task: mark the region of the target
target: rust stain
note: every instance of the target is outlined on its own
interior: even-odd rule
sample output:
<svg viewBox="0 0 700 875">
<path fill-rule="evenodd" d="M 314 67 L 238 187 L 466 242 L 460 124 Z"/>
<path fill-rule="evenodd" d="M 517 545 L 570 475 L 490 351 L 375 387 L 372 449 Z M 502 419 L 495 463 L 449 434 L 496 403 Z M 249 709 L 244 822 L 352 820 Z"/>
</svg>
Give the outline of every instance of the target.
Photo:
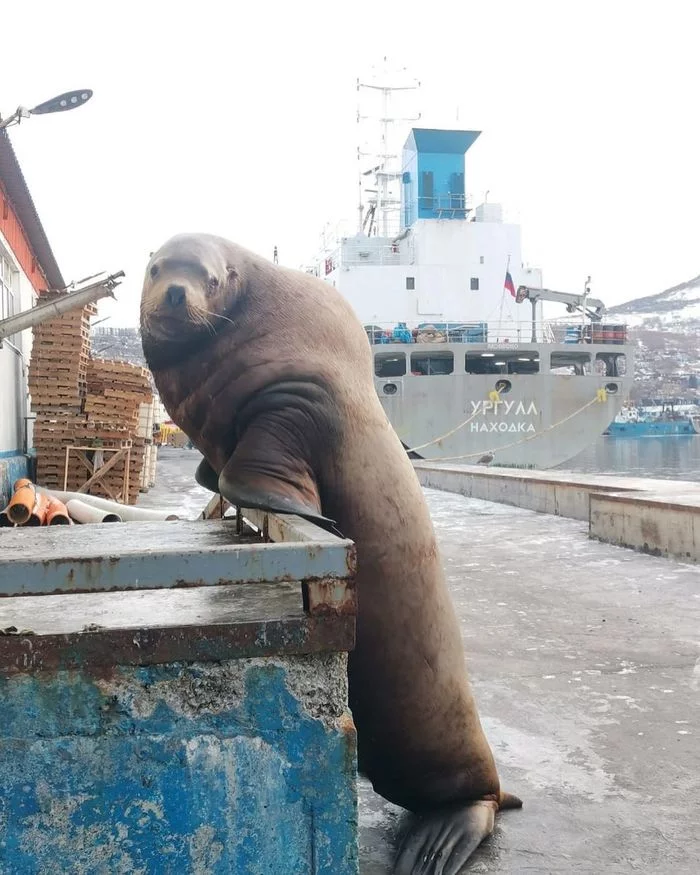
<svg viewBox="0 0 700 875">
<path fill-rule="evenodd" d="M 317 580 L 306 580 L 302 582 L 302 589 L 304 600 L 304 608 L 311 616 L 322 616 L 339 615 L 352 616 L 356 614 L 357 608 L 356 588 L 354 579 L 340 578 L 326 578 Z"/>
<path fill-rule="evenodd" d="M 334 615 L 224 623 L 197 626 L 103 629 L 62 634 L 36 634 L 29 637 L 13 634 L 0 636 L 0 677 L 12 675 L 79 668 L 91 675 L 100 676 L 120 665 L 145 665 L 202 660 L 207 661 L 256 656 L 348 651 L 355 647 L 355 622 L 353 616 Z"/>
</svg>

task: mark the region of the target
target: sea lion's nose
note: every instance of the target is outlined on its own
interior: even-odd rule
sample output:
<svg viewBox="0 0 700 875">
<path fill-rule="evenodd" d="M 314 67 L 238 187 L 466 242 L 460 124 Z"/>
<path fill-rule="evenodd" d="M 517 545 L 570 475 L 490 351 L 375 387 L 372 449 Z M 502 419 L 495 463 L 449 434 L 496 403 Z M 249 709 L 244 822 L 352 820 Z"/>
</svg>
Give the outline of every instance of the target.
<svg viewBox="0 0 700 875">
<path fill-rule="evenodd" d="M 179 307 L 184 303 L 186 295 L 185 287 L 180 285 L 170 285 L 166 292 L 167 303 L 172 307 Z"/>
</svg>

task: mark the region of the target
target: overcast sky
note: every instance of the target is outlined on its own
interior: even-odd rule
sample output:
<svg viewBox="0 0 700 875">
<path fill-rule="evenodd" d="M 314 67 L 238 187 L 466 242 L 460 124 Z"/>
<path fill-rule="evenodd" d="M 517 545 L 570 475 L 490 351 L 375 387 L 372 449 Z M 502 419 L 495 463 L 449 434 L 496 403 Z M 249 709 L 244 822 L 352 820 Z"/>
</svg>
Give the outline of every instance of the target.
<svg viewBox="0 0 700 875">
<path fill-rule="evenodd" d="M 522 224 L 524 260 L 542 267 L 547 287 L 577 292 L 590 273 L 593 292 L 609 305 L 663 289 L 700 273 L 700 114 L 698 110 L 697 5 L 690 0 L 584 0 L 532 0 L 382 4 L 375 2 L 214 3 L 209 0 L 104 4 L 43 2 L 2 4 L 0 112 L 6 116 L 20 103 L 29 107 L 69 88 L 93 88 L 92 101 L 73 113 L 33 118 L 9 131 L 64 278 L 77 279 L 100 270 L 127 271 L 117 302 L 98 305 L 111 325 L 137 325 L 141 281 L 149 253 L 175 232 L 194 230 L 220 233 L 269 257 L 277 244 L 281 263 L 297 268 L 315 252 L 324 222 L 354 216 L 356 185 L 355 78 L 384 55 L 406 65 L 422 82 L 423 124 L 445 127 L 458 126 L 484 131 L 467 156 L 467 190 L 499 202 Z"/>
</svg>

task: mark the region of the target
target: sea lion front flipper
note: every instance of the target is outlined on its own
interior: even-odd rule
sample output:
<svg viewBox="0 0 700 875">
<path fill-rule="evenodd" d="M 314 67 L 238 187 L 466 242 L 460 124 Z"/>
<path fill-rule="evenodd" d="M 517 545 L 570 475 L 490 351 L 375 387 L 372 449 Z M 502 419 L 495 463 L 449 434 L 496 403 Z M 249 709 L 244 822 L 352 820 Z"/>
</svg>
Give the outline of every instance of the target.
<svg viewBox="0 0 700 875">
<path fill-rule="evenodd" d="M 218 477 L 216 473 L 204 457 L 202 458 L 195 472 L 195 479 L 198 484 L 204 488 L 209 490 L 217 494 L 219 493 Z"/>
<path fill-rule="evenodd" d="M 333 526 L 334 522 L 323 515 L 317 485 L 313 472 L 301 455 L 291 451 L 285 445 L 279 433 L 265 427 L 264 417 L 258 417 L 253 425 L 248 427 L 239 441 L 233 454 L 222 470 L 218 480 L 218 492 L 234 506 L 244 508 L 256 508 L 273 512 L 297 515 L 326 526 Z"/>
<path fill-rule="evenodd" d="M 492 832 L 498 807 L 495 801 L 481 800 L 470 804 L 438 810 L 427 815 L 416 817 L 415 822 L 405 836 L 398 851 L 392 875 L 459 875 L 465 871 L 465 865 L 474 851 Z"/>
</svg>

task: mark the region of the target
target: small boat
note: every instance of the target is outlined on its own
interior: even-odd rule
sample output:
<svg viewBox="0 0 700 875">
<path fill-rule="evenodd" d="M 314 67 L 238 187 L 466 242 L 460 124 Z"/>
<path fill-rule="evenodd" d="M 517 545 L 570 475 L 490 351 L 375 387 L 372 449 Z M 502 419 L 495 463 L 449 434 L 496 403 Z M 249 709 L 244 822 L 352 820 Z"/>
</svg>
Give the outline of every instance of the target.
<svg viewBox="0 0 700 875">
<path fill-rule="evenodd" d="M 662 437 L 691 436 L 700 434 L 700 415 L 684 412 L 677 412 L 672 404 L 664 404 L 660 411 L 651 410 L 629 406 L 624 407 L 603 433 L 613 437 Z"/>
</svg>

